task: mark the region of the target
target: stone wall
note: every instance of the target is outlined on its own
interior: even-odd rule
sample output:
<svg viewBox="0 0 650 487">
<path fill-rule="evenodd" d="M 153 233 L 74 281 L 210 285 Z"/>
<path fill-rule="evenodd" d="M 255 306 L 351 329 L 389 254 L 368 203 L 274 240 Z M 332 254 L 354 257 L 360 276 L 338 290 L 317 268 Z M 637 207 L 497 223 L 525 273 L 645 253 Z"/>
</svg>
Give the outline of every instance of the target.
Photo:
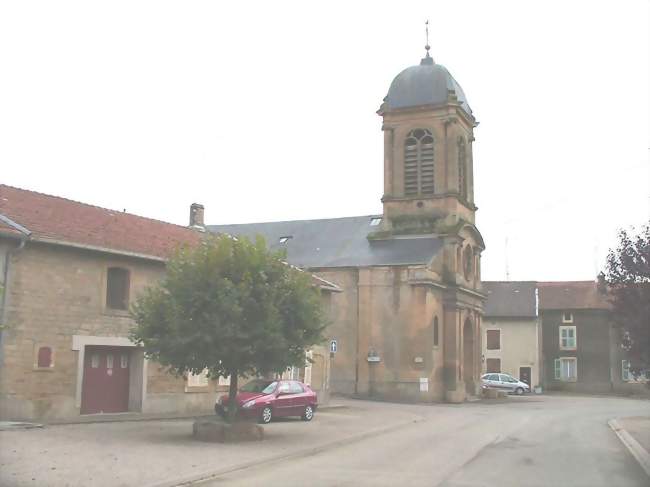
<svg viewBox="0 0 650 487">
<path fill-rule="evenodd" d="M 0 416 L 5 419 L 67 418 L 79 415 L 79 363 L 81 351 L 73 348 L 73 337 L 96 337 L 95 340 L 110 339 L 126 340 L 133 322 L 125 311 L 106 309 L 106 270 L 114 265 L 130 270 L 130 302 L 147 286 L 156 282 L 164 273 L 164 263 L 136 259 L 66 247 L 33 243 L 28 243 L 25 249 L 13 255 L 10 262 L 6 302 L 6 328 L 3 332 L 2 347 L 2 368 L 0 376 Z M 214 399 L 214 388 L 206 389 L 204 394 L 186 394 L 184 380 L 170 375 L 151 362 L 145 367 L 146 373 L 140 386 L 145 388 L 147 394 L 138 404 L 143 411 L 168 412 L 179 410 L 211 410 Z M 45 345 L 52 350 L 52 367 L 39 369 L 36 362 L 38 350 Z"/>
<path fill-rule="evenodd" d="M 319 269 L 317 274 L 338 284 L 344 292 L 331 295 L 333 323 L 328 330 L 329 338 L 337 338 L 338 350 L 331 362 L 331 389 L 332 393 L 355 394 L 370 397 L 416 401 L 428 401 L 443 400 L 445 387 L 443 375 L 444 363 L 444 317 L 440 292 L 423 285 L 414 285 L 410 280 L 415 268 L 392 266 L 355 269 L 327 270 Z M 435 316 L 439 323 L 439 341 L 436 347 L 433 342 L 433 329 Z M 421 379 L 426 379 L 426 391 L 421 391 Z"/>
</svg>

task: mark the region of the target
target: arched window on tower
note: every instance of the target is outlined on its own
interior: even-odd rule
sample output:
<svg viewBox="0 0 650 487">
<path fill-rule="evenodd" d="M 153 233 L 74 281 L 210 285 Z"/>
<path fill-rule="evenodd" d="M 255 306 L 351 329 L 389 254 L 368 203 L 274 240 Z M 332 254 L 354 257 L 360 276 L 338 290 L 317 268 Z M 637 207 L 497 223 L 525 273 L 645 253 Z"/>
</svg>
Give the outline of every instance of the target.
<svg viewBox="0 0 650 487">
<path fill-rule="evenodd" d="M 438 316 L 434 317 L 433 332 L 433 337 L 434 347 L 437 347 L 439 344 L 439 327 Z"/>
<path fill-rule="evenodd" d="M 467 183 L 466 170 L 467 166 L 466 157 L 466 145 L 464 137 L 459 137 L 458 142 L 458 190 L 460 198 L 467 201 Z"/>
<path fill-rule="evenodd" d="M 471 245 L 467 245 L 464 250 L 463 258 L 464 260 L 463 265 L 464 263 L 464 275 L 466 280 L 471 280 L 473 274 L 473 270 L 474 259 L 473 250 Z"/>
<path fill-rule="evenodd" d="M 404 191 L 406 196 L 430 195 L 434 193 L 434 141 L 431 132 L 427 129 L 416 129 L 409 132 L 405 141 L 404 174 Z"/>
</svg>

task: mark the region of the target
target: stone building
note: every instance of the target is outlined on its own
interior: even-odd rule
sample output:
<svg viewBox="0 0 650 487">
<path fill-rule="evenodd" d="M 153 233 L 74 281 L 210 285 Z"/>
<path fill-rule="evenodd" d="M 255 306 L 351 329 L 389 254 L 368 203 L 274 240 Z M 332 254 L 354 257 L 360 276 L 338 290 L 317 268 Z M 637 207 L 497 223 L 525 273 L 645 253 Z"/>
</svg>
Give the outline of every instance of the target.
<svg viewBox="0 0 650 487">
<path fill-rule="evenodd" d="M 0 184 L 0 284 L 4 290 L 0 301 L 0 382 L 0 419 L 50 419 L 73 418 L 81 414 L 122 412 L 163 413 L 210 412 L 214 405 L 216 390 L 227 390 L 228 381 L 210 381 L 203 375 L 178 378 L 169 374 L 157 364 L 146 359 L 142 350 L 129 340 L 129 330 L 133 324 L 127 308 L 141 290 L 162 277 L 169 254 L 179 245 L 195 245 L 203 236 L 201 205 L 192 205 L 192 229 L 7 186 Z M 326 400 L 329 377 L 329 356 L 320 346 L 311 351 L 315 364 L 302 372 Z M 323 290 L 323 298 L 329 309 L 329 294 L 339 290 L 335 285 L 314 276 L 312 282 Z"/>
<path fill-rule="evenodd" d="M 528 384 L 532 388 L 541 384 L 541 325 L 539 317 L 537 283 L 529 281 L 483 281 L 483 289 L 487 295 L 483 331 L 484 373 L 500 372 L 509 374 Z"/>
<path fill-rule="evenodd" d="M 480 258 L 485 246 L 475 223 L 474 185 L 472 148 L 476 121 L 461 87 L 443 66 L 435 63 L 428 52 L 420 64 L 407 68 L 395 77 L 378 112 L 383 121 L 384 147 L 384 186 L 382 214 L 330 219 L 249 224 L 208 226 L 208 231 L 253 237 L 261 233 L 272 249 L 286 248 L 289 262 L 337 283 L 344 291 L 331 296 L 334 321 L 327 331 L 338 346 L 331 365 L 331 388 L 333 392 L 418 401 L 461 401 L 477 392 L 481 367 L 481 316 L 485 298 L 480 284 Z"/>
</svg>

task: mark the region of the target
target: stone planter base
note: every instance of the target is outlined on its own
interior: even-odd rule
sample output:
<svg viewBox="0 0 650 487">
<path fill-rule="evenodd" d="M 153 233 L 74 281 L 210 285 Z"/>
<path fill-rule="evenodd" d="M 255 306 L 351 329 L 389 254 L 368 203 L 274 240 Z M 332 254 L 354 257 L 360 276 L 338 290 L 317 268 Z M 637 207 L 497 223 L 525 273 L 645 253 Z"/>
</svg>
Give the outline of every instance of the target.
<svg viewBox="0 0 650 487">
<path fill-rule="evenodd" d="M 259 441 L 263 439 L 264 435 L 264 430 L 261 426 L 251 422 L 237 422 L 230 424 L 217 419 L 213 420 L 196 420 L 193 425 L 193 437 L 201 441 L 218 442 L 222 443 L 227 442 L 254 441 Z"/>
<path fill-rule="evenodd" d="M 490 388 L 486 388 L 488 389 L 483 389 L 483 397 L 488 399 L 492 399 L 507 398 L 507 393 L 506 391 Z"/>
</svg>

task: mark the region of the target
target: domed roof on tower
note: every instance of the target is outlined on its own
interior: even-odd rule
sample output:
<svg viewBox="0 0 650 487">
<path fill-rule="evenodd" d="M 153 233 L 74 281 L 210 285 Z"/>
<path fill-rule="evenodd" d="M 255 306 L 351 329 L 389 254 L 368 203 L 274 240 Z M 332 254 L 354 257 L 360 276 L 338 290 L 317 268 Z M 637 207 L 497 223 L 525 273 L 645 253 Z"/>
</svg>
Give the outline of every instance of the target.
<svg viewBox="0 0 650 487">
<path fill-rule="evenodd" d="M 433 59 L 429 54 L 429 46 L 427 45 L 426 57 L 421 60 L 420 64 L 406 68 L 395 77 L 391 84 L 387 95 L 384 100 L 384 110 L 400 109 L 424 105 L 442 105 L 452 101 L 457 101 L 466 113 L 472 117 L 472 112 L 462 88 L 445 67 L 435 63 Z"/>
</svg>

